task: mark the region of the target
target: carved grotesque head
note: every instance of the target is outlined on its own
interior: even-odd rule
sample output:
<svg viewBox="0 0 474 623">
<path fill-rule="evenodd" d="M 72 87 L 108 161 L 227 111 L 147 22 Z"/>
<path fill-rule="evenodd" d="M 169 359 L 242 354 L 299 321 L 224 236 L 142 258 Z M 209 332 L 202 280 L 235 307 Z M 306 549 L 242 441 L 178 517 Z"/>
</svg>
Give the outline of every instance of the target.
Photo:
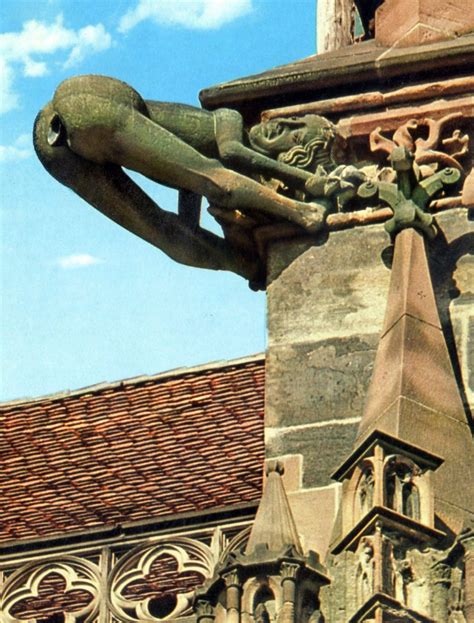
<svg viewBox="0 0 474 623">
<path fill-rule="evenodd" d="M 333 124 L 322 116 L 309 114 L 301 117 L 276 118 L 263 122 L 252 127 L 249 132 L 249 140 L 253 149 L 286 163 L 300 168 L 313 169 L 318 164 L 327 165 L 331 160 L 331 151 L 336 132 Z"/>
</svg>

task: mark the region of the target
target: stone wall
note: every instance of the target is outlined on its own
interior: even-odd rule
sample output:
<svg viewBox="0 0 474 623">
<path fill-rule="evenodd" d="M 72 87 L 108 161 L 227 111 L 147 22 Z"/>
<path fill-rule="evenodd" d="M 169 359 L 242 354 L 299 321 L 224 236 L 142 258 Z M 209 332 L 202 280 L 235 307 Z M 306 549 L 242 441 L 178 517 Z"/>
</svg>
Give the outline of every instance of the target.
<svg viewBox="0 0 474 623">
<path fill-rule="evenodd" d="M 304 239 L 279 241 L 269 248 L 268 319 L 268 342 L 266 384 L 266 411 L 265 432 L 267 457 L 299 455 L 301 489 L 291 487 L 290 496 L 297 523 L 303 530 L 306 517 L 312 517 L 311 541 L 324 556 L 337 507 L 338 487 L 331 479 L 332 472 L 351 453 L 371 376 L 378 340 L 384 317 L 390 274 L 392 245 L 381 224 L 329 233 L 327 239 L 316 240 Z M 431 272 L 444 332 L 462 395 L 466 403 L 466 416 L 470 419 L 474 400 L 473 310 L 474 286 L 474 224 L 464 208 L 440 213 L 436 218 L 442 233 L 429 246 Z"/>
</svg>

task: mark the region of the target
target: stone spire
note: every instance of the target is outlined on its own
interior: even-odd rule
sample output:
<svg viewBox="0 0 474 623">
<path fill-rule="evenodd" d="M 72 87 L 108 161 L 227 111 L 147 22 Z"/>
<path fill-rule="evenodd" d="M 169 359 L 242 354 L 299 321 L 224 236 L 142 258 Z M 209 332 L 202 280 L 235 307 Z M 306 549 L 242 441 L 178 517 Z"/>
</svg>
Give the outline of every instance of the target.
<svg viewBox="0 0 474 623">
<path fill-rule="evenodd" d="M 429 417 L 428 412 L 435 411 L 466 425 L 466 418 L 441 326 L 435 300 L 422 236 L 413 229 L 406 229 L 397 236 L 388 298 L 383 331 L 379 343 L 373 374 L 362 421 L 359 428 L 358 440 L 366 436 L 368 431 L 374 428 L 402 436 L 408 441 L 419 443 L 422 437 L 416 436 L 418 431 L 412 413 L 417 418 Z"/>
<path fill-rule="evenodd" d="M 281 623 L 298 623 L 303 620 L 320 620 L 319 589 L 330 582 L 316 552 L 309 551 L 306 556 L 303 552 L 282 480 L 283 468 L 281 463 L 273 461 L 267 467 L 265 487 L 253 525 L 245 552 L 232 551 L 216 566 L 214 576 L 198 593 L 195 605 L 197 623 L 212 623 L 218 608 L 225 604 L 225 623 L 238 623 L 242 621 L 277 621 Z"/>
<path fill-rule="evenodd" d="M 353 613 L 348 622 L 373 621 L 448 621 L 451 567 L 447 564 L 454 538 L 461 534 L 473 505 L 472 481 L 474 474 L 474 456 L 471 436 L 439 318 L 422 234 L 411 228 L 399 231 L 396 238 L 387 307 L 366 404 L 354 450 L 333 476 L 342 483 L 341 513 L 331 551 L 334 556 L 353 556 L 352 561 L 356 566 Z M 414 579 L 429 592 L 430 598 L 424 602 Z"/>
<path fill-rule="evenodd" d="M 303 552 L 294 520 L 282 480 L 284 468 L 280 462 L 270 462 L 267 467 L 266 472 L 267 478 L 263 493 L 245 552 L 246 555 L 252 555 L 260 546 L 267 547 L 269 552 L 279 553 L 290 546 L 295 553 L 302 555 Z"/>
<path fill-rule="evenodd" d="M 461 508 L 472 508 L 474 501 L 465 499 L 474 494 L 466 490 L 465 483 L 474 481 L 474 465 L 472 439 L 438 314 L 422 235 L 413 229 L 406 229 L 399 233 L 396 239 L 389 293 L 384 325 L 377 352 L 374 369 L 363 416 L 359 429 L 356 445 L 360 445 L 375 430 L 394 436 L 405 442 L 419 446 L 444 458 L 445 462 L 435 476 L 435 496 L 450 506 L 449 515 L 458 517 Z"/>
</svg>

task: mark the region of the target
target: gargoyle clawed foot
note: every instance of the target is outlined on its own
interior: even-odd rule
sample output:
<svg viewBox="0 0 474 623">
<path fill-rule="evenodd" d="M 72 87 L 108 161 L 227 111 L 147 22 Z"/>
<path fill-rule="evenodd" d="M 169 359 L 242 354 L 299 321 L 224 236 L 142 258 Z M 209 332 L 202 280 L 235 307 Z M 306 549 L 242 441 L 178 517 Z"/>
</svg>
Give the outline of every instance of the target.
<svg viewBox="0 0 474 623">
<path fill-rule="evenodd" d="M 329 207 L 324 200 L 317 203 L 315 202 L 308 203 L 296 202 L 298 207 L 292 220 L 305 229 L 309 233 L 315 233 L 320 231 L 324 227 L 327 215 L 329 211 Z"/>
</svg>

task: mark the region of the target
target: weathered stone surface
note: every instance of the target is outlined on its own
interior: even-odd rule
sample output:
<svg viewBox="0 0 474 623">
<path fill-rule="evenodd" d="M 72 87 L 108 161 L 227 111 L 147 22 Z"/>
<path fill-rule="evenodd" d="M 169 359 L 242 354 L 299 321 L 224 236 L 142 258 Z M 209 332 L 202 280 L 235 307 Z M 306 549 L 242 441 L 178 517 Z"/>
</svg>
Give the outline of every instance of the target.
<svg viewBox="0 0 474 623">
<path fill-rule="evenodd" d="M 286 455 L 282 455 L 277 457 L 279 463 L 283 466 L 284 470 L 282 476 L 283 485 L 287 493 L 298 491 L 300 490 L 302 485 L 303 463 L 303 456 L 300 454 L 288 454 Z M 263 488 L 265 487 L 266 479 L 267 477 L 265 468 L 264 472 L 263 483 Z M 273 462 L 274 458 L 269 460 Z"/>
<path fill-rule="evenodd" d="M 367 228 L 348 231 L 332 232 L 327 240 L 313 245 L 307 241 L 300 241 L 276 243 L 269 248 L 268 321 L 269 347 L 300 342 L 306 343 L 339 336 L 365 334 L 379 331 L 382 325 L 387 290 L 390 273 L 381 256 L 389 251 L 390 242 L 382 226 L 372 226 Z"/>
<path fill-rule="evenodd" d="M 371 375 L 377 342 L 377 335 L 367 335 L 332 338 L 318 342 L 272 347 L 267 354 L 266 415 L 267 425 L 277 427 L 298 425 L 307 423 L 354 417 L 361 414 Z"/>
<path fill-rule="evenodd" d="M 463 205 L 470 207 L 474 207 L 474 169 L 466 179 L 463 187 L 462 200 Z"/>
<path fill-rule="evenodd" d="M 358 230 L 334 232 L 324 244 L 312 246 L 305 240 L 275 244 L 270 249 L 270 284 L 268 288 L 268 311 L 269 345 L 267 356 L 266 399 L 267 456 L 296 453 L 303 454 L 303 487 L 325 486 L 331 482 L 330 475 L 338 463 L 338 458 L 350 452 L 355 433 L 355 424 L 337 425 L 334 420 L 361 417 L 364 403 L 364 394 L 368 386 L 379 332 L 382 326 L 387 287 L 390 273 L 383 260 L 388 258 L 390 243 L 381 225 Z"/>
<path fill-rule="evenodd" d="M 443 235 L 430 246 L 430 267 L 437 304 L 444 335 L 460 392 L 463 399 L 468 420 L 472 423 L 474 410 L 474 356 L 473 352 L 474 328 L 472 324 L 474 296 L 474 256 L 472 252 L 474 245 L 474 223 L 463 210 L 452 210 L 436 217 Z"/>
<path fill-rule="evenodd" d="M 413 230 L 406 230 L 398 234 L 383 332 L 379 345 L 361 432 L 376 427 L 374 423 L 397 398 L 402 396 L 458 421 L 467 423 L 440 323 L 431 282 L 423 237 Z M 430 381 L 421 371 L 430 369 Z"/>
<path fill-rule="evenodd" d="M 230 106 L 241 110 L 248 119 L 254 120 L 259 110 L 328 98 L 329 95 L 341 95 L 354 94 L 357 90 L 365 91 L 369 85 L 386 84 L 387 78 L 398 78 L 405 82 L 407 73 L 422 74 L 439 79 L 441 65 L 446 72 L 468 72 L 474 62 L 473 35 L 469 34 L 449 41 L 437 42 L 418 47 L 386 49 L 372 40 L 324 54 L 311 56 L 296 62 L 256 75 L 221 84 L 201 91 L 200 98 L 204 107 Z"/>
<path fill-rule="evenodd" d="M 386 432 L 402 440 L 419 446 L 441 457 L 445 461 L 434 475 L 435 512 L 453 533 L 458 533 L 463 523 L 466 510 L 474 514 L 474 491 L 464 483 L 474 481 L 474 448 L 466 414 L 439 320 L 422 234 L 410 229 L 401 232 L 396 238 L 388 303 L 383 331 L 377 351 L 372 378 L 357 439 L 358 444 L 374 431 Z M 448 515 L 444 511 L 445 504 L 451 509 Z"/>
<path fill-rule="evenodd" d="M 344 132 L 353 136 L 367 136 L 376 126 L 384 131 L 395 130 L 405 123 L 413 119 L 421 125 L 430 123 L 426 119 L 438 120 L 449 115 L 458 115 L 451 118 L 451 122 L 462 123 L 463 118 L 470 119 L 474 114 L 474 98 L 471 94 L 466 96 L 439 102 L 419 105 L 400 106 L 383 112 L 376 112 L 359 115 L 341 122 L 340 128 L 349 128 Z"/>
<path fill-rule="evenodd" d="M 351 449 L 356 424 L 336 425 L 333 420 L 356 419 L 362 415 L 365 394 L 373 367 L 376 347 L 382 327 L 387 299 L 392 247 L 381 225 L 332 233 L 324 243 L 314 244 L 304 239 L 277 243 L 269 247 L 270 282 L 268 289 L 268 313 L 269 345 L 267 357 L 266 402 L 267 455 L 303 454 L 303 487 L 323 486 L 330 482 L 330 474 L 337 464 L 333 457 L 347 456 Z M 469 308 L 473 299 L 472 274 L 474 259 L 470 254 L 473 244 L 472 224 L 467 220 L 466 210 L 458 209 L 439 214 L 435 217 L 442 234 L 427 246 L 436 301 L 451 361 L 465 403 L 474 396 L 472 334 Z M 418 422 L 416 435 L 422 435 L 429 419 Z M 436 447 L 442 455 L 443 448 Z"/>
<path fill-rule="evenodd" d="M 340 484 L 335 484 L 330 486 L 289 493 L 288 497 L 299 535 L 303 535 L 302 545 L 305 551 L 312 550 L 318 553 L 324 562 L 327 553 L 333 527 L 333 521 L 337 510 Z"/>
<path fill-rule="evenodd" d="M 327 52 L 332 50 L 336 50 L 349 45 L 353 42 L 352 24 L 353 20 L 352 15 L 352 3 L 345 0 L 319 0 L 317 4 L 317 17 L 316 21 L 317 29 L 317 48 L 319 53 Z"/>
<path fill-rule="evenodd" d="M 293 546 L 298 553 L 302 553 L 302 549 L 289 503 L 281 476 L 284 472 L 283 464 L 277 461 L 268 461 L 266 471 L 266 479 L 263 492 L 245 551 L 246 555 L 254 553 L 258 547 L 267 546 L 269 551 L 278 553 L 287 546 Z"/>
<path fill-rule="evenodd" d="M 469 389 L 470 395 L 473 396 L 474 392 L 474 316 L 471 316 L 468 321 L 467 326 L 467 346 L 465 356 L 467 367 L 466 371 L 467 385 Z"/>
<path fill-rule="evenodd" d="M 319 426 L 312 426 L 291 427 L 287 429 L 267 429 L 267 457 L 276 457 L 282 454 L 299 453 L 304 455 L 303 472 L 303 488 L 307 488 L 325 486 L 332 483 L 331 475 L 339 465 L 341 457 L 349 455 L 352 449 L 355 440 L 358 422 L 334 424 L 330 423 Z"/>
<path fill-rule="evenodd" d="M 437 98 L 473 92 L 474 80 L 470 75 L 464 77 L 412 85 L 385 91 L 376 91 L 354 95 L 350 95 L 301 104 L 270 109 L 262 113 L 262 119 L 269 119 L 281 116 L 288 116 L 312 113 L 317 114 L 330 114 L 361 110 L 365 111 L 395 104 L 404 104 L 433 97 Z"/>
</svg>

